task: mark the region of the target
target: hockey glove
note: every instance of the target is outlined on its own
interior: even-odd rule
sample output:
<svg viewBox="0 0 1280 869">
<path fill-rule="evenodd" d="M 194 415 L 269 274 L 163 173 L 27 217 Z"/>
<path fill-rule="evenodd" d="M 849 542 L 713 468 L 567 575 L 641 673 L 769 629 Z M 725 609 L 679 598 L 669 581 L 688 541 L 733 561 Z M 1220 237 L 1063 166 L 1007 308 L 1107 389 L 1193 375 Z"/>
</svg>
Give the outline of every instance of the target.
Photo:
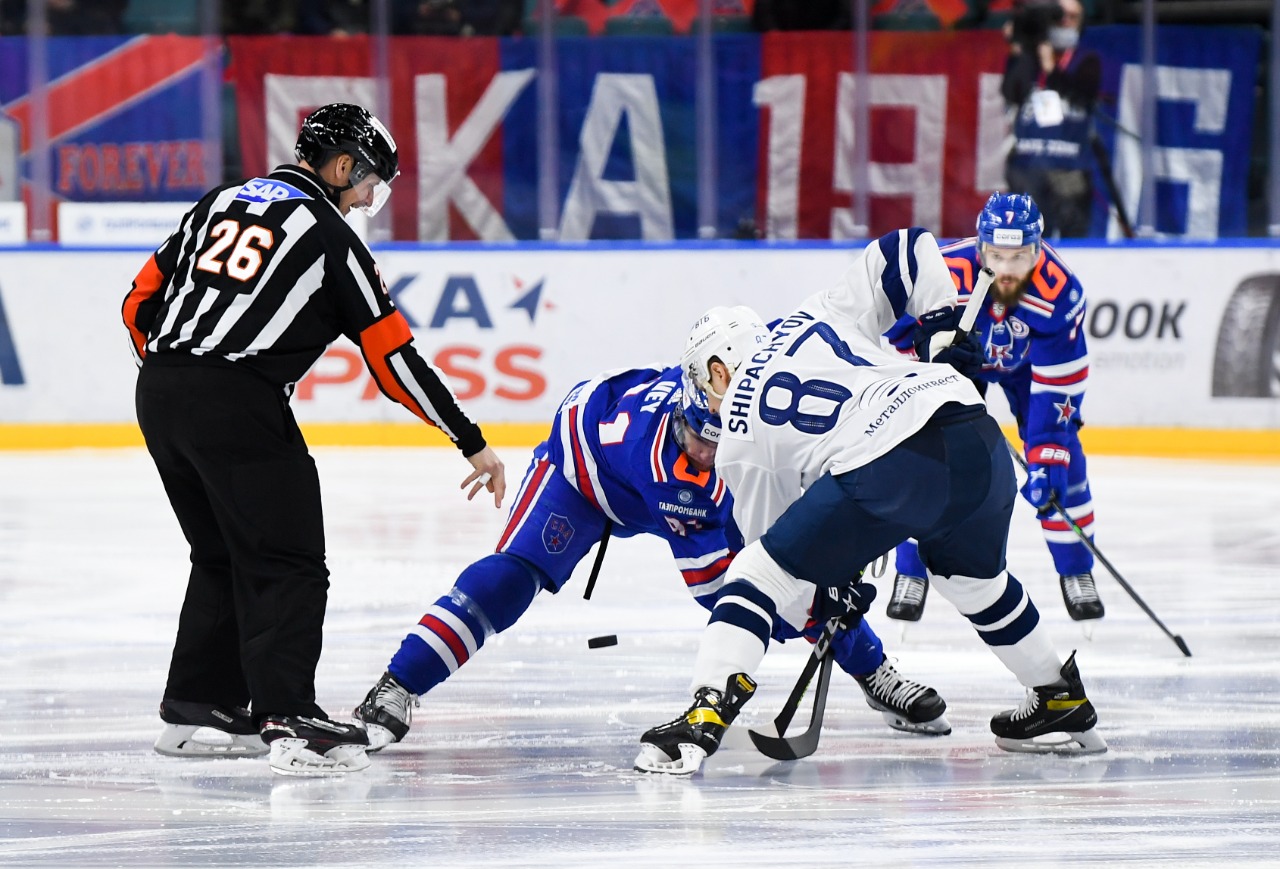
<svg viewBox="0 0 1280 869">
<path fill-rule="evenodd" d="M 1029 448 L 1026 455 L 1028 464 L 1028 480 L 1019 491 L 1038 512 L 1044 512 L 1050 509 L 1050 499 L 1056 499 L 1060 504 L 1068 486 L 1068 469 L 1070 461 L 1070 453 L 1065 447 L 1051 443 L 1038 445 Z"/>
<path fill-rule="evenodd" d="M 976 378 L 982 370 L 985 362 L 985 355 L 977 337 L 971 333 L 958 343 L 944 347 L 937 352 L 932 361 L 939 363 L 949 364 L 962 375 L 969 378 Z"/>
<path fill-rule="evenodd" d="M 859 580 L 848 585 L 819 588 L 816 594 L 813 609 L 814 621 L 821 625 L 832 618 L 841 617 L 847 626 L 857 624 L 860 616 L 868 611 L 877 591 L 874 585 Z M 858 614 L 858 618 L 851 618 L 854 613 Z"/>
<path fill-rule="evenodd" d="M 939 352 L 947 347 L 954 341 L 962 312 L 957 306 L 930 311 L 920 318 L 912 338 L 918 358 L 923 362 L 935 362 L 942 361 L 937 358 Z"/>
</svg>

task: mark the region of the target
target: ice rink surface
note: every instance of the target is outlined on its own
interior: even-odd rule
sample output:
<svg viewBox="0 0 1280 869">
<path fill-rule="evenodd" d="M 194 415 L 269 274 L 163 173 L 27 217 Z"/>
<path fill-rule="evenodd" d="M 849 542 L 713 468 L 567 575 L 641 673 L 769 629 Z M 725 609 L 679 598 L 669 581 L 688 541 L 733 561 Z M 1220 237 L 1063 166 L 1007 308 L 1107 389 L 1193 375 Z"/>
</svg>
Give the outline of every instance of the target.
<svg viewBox="0 0 1280 869">
<path fill-rule="evenodd" d="M 906 629 L 882 615 L 893 572 L 881 578 L 872 620 L 902 673 L 936 687 L 948 703 L 952 735 L 929 738 L 893 732 L 867 707 L 855 682 L 836 671 L 819 751 L 807 760 L 777 764 L 746 748 L 725 747 L 692 781 L 647 777 L 631 771 L 639 735 L 689 705 L 688 678 L 705 612 L 688 597 L 663 543 L 646 539 L 613 541 L 592 602 L 580 598 L 590 560 L 560 596 L 541 595 L 520 625 L 492 640 L 457 676 L 424 698 L 407 740 L 380 753 L 368 770 L 339 780 L 273 776 L 264 759 L 183 761 L 153 754 L 161 695 L 186 574 L 185 545 L 146 453 L 122 450 L 0 454 L 0 866 L 738 866 L 833 865 L 886 866 L 1280 866 L 1280 465 L 1095 457 L 1090 462 L 1100 549 L 1195 656 L 1187 660 L 1100 566 L 1094 571 L 1108 612 L 1089 640 L 1065 614 L 1049 556 L 1026 504 L 1015 515 L 1009 563 L 1035 598 L 1064 655 L 1074 647 L 1110 752 L 1076 759 L 1010 754 L 995 748 L 987 720 L 1021 701 L 1022 690 L 945 600 L 932 595 L 923 621 Z M 505 514 L 457 492 L 469 466 L 449 449 L 319 449 L 332 577 L 325 647 L 317 682 L 320 703 L 335 717 L 346 716 L 380 674 L 405 633 L 466 564 L 491 551 Z M 772 719 L 799 672 L 808 645 L 774 646 L 757 676 L 762 686 L 738 722 L 749 727 Z M 509 472 L 518 482 L 529 451 L 504 450 Z M 587 638 L 612 632 L 620 644 L 589 651 Z"/>
</svg>

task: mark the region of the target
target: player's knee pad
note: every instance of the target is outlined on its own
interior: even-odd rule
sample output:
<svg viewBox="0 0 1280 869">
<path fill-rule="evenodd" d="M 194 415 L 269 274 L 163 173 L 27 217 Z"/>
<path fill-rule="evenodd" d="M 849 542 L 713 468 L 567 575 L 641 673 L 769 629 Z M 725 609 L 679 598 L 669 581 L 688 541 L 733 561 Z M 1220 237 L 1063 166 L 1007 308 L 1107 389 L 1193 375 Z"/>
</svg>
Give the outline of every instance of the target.
<svg viewBox="0 0 1280 869">
<path fill-rule="evenodd" d="M 524 560 L 506 553 L 496 553 L 477 561 L 464 570 L 447 596 L 453 604 L 461 608 L 480 625 L 485 639 L 511 627 L 528 608 L 546 580 L 544 572 Z"/>
<path fill-rule="evenodd" d="M 746 582 L 770 599 L 774 613 L 785 612 L 803 598 L 806 607 L 813 593 L 813 585 L 798 579 L 790 574 L 770 556 L 758 539 L 744 548 L 734 559 L 725 578 L 731 583 Z"/>
</svg>

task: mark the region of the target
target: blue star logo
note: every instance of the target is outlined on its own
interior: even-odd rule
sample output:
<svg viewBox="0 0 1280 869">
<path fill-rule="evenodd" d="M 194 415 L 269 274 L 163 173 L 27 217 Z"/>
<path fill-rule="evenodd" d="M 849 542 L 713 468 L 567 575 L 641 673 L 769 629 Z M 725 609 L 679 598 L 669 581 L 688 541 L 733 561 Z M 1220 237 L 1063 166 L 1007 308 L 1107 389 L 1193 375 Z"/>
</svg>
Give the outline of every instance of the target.
<svg viewBox="0 0 1280 869">
<path fill-rule="evenodd" d="M 524 309 L 529 316 L 531 323 L 535 321 L 536 314 L 539 307 L 544 281 L 540 280 L 535 284 L 516 301 L 509 306 L 512 309 Z M 516 281 L 517 289 L 521 288 L 520 281 Z"/>
</svg>

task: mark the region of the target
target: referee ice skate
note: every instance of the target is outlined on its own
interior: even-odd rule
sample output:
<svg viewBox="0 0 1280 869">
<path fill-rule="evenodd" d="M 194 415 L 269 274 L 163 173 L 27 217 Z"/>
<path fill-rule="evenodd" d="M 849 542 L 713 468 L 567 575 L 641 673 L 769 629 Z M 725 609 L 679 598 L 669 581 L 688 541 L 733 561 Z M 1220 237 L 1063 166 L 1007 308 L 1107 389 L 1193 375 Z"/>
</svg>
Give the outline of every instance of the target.
<svg viewBox="0 0 1280 869">
<path fill-rule="evenodd" d="M 122 308 L 139 371 L 136 392 L 138 422 L 191 551 L 192 566 L 160 714 L 166 726 L 155 746 L 162 754 L 185 756 L 254 756 L 270 752 L 272 769 L 283 774 L 336 774 L 367 767 L 367 735 L 361 726 L 332 722 L 316 702 L 314 680 L 321 647 L 328 585 L 319 477 L 288 403 L 295 385 L 339 334 L 357 343 L 381 391 L 451 439 L 474 469 L 461 484 L 471 498 L 485 488 L 499 507 L 505 490 L 504 467 L 439 372 L 417 352 L 407 322 L 392 303 L 370 252 L 343 219 L 353 207 L 374 214 L 383 206 L 398 170 L 396 143 L 381 122 L 360 106 L 331 103 L 305 118 L 296 144 L 297 164 L 281 166 L 265 177 L 223 185 L 206 194 L 139 272 Z"/>
</svg>

